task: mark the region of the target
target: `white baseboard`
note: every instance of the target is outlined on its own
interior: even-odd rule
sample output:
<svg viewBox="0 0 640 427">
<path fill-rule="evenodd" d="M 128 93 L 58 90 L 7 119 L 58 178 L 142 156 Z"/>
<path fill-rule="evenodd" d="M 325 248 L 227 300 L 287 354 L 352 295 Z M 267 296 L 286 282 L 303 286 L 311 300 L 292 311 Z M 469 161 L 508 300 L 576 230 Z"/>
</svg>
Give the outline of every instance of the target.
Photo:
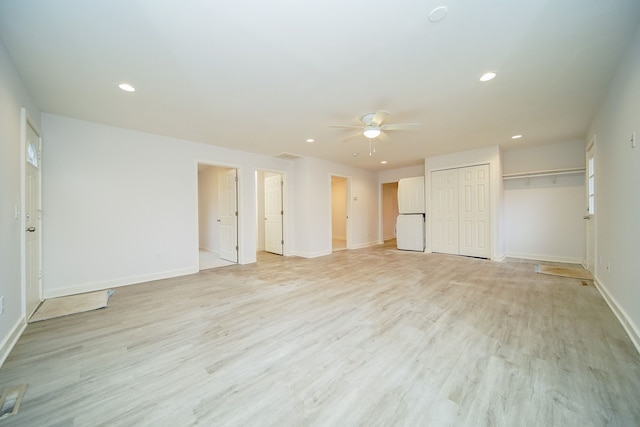
<svg viewBox="0 0 640 427">
<path fill-rule="evenodd" d="M 581 258 L 573 257 L 566 257 L 546 255 L 536 254 L 512 253 L 507 253 L 506 257 L 510 258 L 514 258 L 532 260 L 551 262 L 565 263 L 574 264 L 581 264 L 582 260 Z"/>
<path fill-rule="evenodd" d="M 314 258 L 322 256 L 330 255 L 333 251 L 319 251 L 317 252 L 297 252 L 296 255 L 297 256 L 304 258 Z"/>
<path fill-rule="evenodd" d="M 507 256 L 504 254 L 500 254 L 493 257 L 491 259 L 492 261 L 503 262 L 506 258 Z"/>
<path fill-rule="evenodd" d="M 357 245 L 350 246 L 348 249 L 360 249 L 368 247 L 375 246 L 379 244 L 378 242 L 366 242 L 368 243 L 364 243 Z"/>
<path fill-rule="evenodd" d="M 0 368 L 2 366 L 17 342 L 20 337 L 26 328 L 27 324 L 24 317 L 20 317 L 0 346 Z"/>
<path fill-rule="evenodd" d="M 617 302 L 614 297 L 610 294 L 605 286 L 595 277 L 594 282 L 596 287 L 625 330 L 630 339 L 638 352 L 640 353 L 640 330 L 629 317 L 621 306 Z"/>
<path fill-rule="evenodd" d="M 111 280 L 101 281 L 63 288 L 51 289 L 50 290 L 44 289 L 44 299 L 72 295 L 106 289 L 110 288 L 142 283 L 157 280 L 197 273 L 197 268 L 187 268 L 154 273 L 145 275 L 133 276 Z"/>
</svg>

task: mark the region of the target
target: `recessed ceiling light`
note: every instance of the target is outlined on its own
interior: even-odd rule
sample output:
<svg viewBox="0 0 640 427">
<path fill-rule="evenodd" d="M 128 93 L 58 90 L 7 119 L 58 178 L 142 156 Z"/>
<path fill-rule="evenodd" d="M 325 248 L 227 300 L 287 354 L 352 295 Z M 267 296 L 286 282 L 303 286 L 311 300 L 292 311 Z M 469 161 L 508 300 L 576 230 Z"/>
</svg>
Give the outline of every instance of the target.
<svg viewBox="0 0 640 427">
<path fill-rule="evenodd" d="M 496 73 L 494 72 L 487 72 L 480 77 L 480 81 L 483 82 L 489 81 L 495 78 L 496 77 Z"/>
<path fill-rule="evenodd" d="M 353 152 L 352 155 L 353 156 L 355 157 L 359 155 L 359 153 L 357 152 Z"/>
<path fill-rule="evenodd" d="M 131 85 L 127 83 L 122 83 L 117 86 L 122 90 L 128 92 L 134 92 L 136 89 Z"/>
<path fill-rule="evenodd" d="M 383 164 L 387 164 L 387 162 L 388 161 L 384 160 L 379 163 Z"/>
<path fill-rule="evenodd" d="M 308 143 L 313 143 L 314 141 L 314 139 L 310 138 L 305 141 Z"/>
<path fill-rule="evenodd" d="M 514 135 L 510 138 L 514 139 L 518 139 L 522 138 L 522 135 L 520 134 L 516 134 L 518 135 Z"/>
<path fill-rule="evenodd" d="M 445 6 L 440 6 L 435 8 L 429 13 L 429 20 L 433 22 L 437 22 L 443 20 L 446 15 L 449 9 Z"/>
</svg>

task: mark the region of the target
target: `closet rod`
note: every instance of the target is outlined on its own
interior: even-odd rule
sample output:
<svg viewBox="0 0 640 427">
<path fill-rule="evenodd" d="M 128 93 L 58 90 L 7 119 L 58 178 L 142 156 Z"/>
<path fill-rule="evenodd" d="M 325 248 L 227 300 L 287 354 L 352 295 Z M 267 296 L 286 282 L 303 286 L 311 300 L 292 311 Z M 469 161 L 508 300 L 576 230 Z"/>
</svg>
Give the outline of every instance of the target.
<svg viewBox="0 0 640 427">
<path fill-rule="evenodd" d="M 585 168 L 571 168 L 567 169 L 550 170 L 530 172 L 519 173 L 505 174 L 501 177 L 504 179 L 512 179 L 525 178 L 536 177 L 551 176 L 572 174 L 583 173 L 585 172 Z"/>
</svg>

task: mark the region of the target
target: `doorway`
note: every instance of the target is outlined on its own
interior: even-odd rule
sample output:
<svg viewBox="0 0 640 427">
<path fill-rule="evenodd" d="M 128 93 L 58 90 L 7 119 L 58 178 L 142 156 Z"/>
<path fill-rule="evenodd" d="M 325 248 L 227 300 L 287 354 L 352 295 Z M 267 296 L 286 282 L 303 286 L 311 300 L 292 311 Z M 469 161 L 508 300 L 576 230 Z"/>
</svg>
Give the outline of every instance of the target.
<svg viewBox="0 0 640 427">
<path fill-rule="evenodd" d="M 198 163 L 198 236 L 199 270 L 214 268 L 238 263 L 238 188 L 237 169 L 221 166 Z"/>
<path fill-rule="evenodd" d="M 255 175 L 256 183 L 256 248 L 258 252 L 264 251 L 279 255 L 284 255 L 284 247 L 285 243 L 284 234 L 285 213 L 284 210 L 284 188 L 285 182 L 284 175 L 279 172 L 274 172 L 257 170 Z"/>
<path fill-rule="evenodd" d="M 331 176 L 331 224 L 332 252 L 348 249 L 348 211 L 349 189 L 349 178 L 338 176 Z"/>
<path fill-rule="evenodd" d="M 396 238 L 396 221 L 399 214 L 398 201 L 398 182 L 382 183 L 382 231 L 383 241 L 388 241 Z"/>
<path fill-rule="evenodd" d="M 42 299 L 42 270 L 41 266 L 42 260 L 42 221 L 41 188 L 42 184 L 41 177 L 41 146 L 42 140 L 39 132 L 33 123 L 28 117 L 24 107 L 21 112 L 21 124 L 24 155 L 22 164 L 24 181 L 23 194 L 24 215 L 22 215 L 24 235 L 22 248 L 23 270 L 23 314 L 27 320 L 37 309 Z M 20 213 L 16 207 L 16 219 Z"/>
</svg>

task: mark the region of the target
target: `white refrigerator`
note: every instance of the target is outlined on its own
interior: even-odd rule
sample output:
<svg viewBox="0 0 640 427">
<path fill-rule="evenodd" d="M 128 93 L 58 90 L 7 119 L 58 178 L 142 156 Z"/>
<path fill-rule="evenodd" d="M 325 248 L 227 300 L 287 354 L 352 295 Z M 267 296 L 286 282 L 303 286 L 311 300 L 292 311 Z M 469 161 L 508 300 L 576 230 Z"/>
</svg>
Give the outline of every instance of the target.
<svg viewBox="0 0 640 427">
<path fill-rule="evenodd" d="M 401 250 L 419 251 L 424 253 L 425 247 L 425 207 L 424 184 L 424 177 L 415 177 L 413 178 L 405 178 L 398 181 L 398 204 L 399 214 L 396 221 L 396 234 L 397 248 Z"/>
</svg>

